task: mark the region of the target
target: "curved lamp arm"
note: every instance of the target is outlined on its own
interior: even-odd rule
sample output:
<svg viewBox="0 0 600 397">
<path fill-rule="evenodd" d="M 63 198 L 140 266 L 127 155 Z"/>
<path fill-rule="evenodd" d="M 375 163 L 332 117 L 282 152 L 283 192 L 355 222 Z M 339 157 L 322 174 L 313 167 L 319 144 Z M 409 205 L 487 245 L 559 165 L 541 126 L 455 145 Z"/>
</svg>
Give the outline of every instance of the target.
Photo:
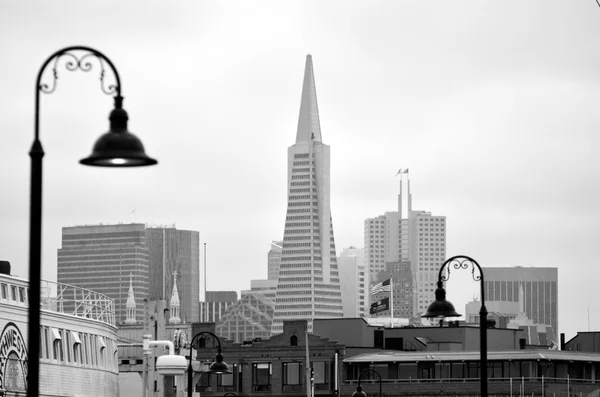
<svg viewBox="0 0 600 397">
<path fill-rule="evenodd" d="M 454 256 L 446 260 L 442 265 L 439 270 L 437 286 L 439 288 L 443 288 L 443 282 L 448 281 L 450 277 L 450 270 L 452 266 L 455 269 L 468 269 L 470 264 L 472 275 L 474 281 L 480 281 L 481 285 L 481 297 L 482 306 L 485 306 L 484 279 L 484 274 L 481 267 L 476 260 L 468 256 L 458 255 L 459 256 Z M 478 270 L 478 274 L 474 273 L 476 268 Z"/>
<path fill-rule="evenodd" d="M 36 81 L 35 116 L 35 140 L 39 140 L 39 114 L 40 92 L 49 94 L 55 91 L 57 85 L 59 60 L 64 57 L 68 59 L 65 66 L 68 71 L 74 71 L 78 69 L 87 72 L 91 71 L 93 67 L 88 57 L 94 57 L 99 61 L 100 67 L 100 74 L 101 88 L 104 93 L 108 95 L 115 95 L 115 99 L 120 98 L 122 89 L 120 77 L 116 68 L 109 58 L 100 52 L 92 48 L 84 46 L 70 46 L 57 51 L 48 58 L 42 65 L 38 73 Z M 42 83 L 42 77 L 47 67 L 53 60 L 53 80 L 51 85 Z M 107 63 L 115 77 L 116 84 L 105 86 L 104 75 L 105 77 L 105 63 Z M 84 54 L 79 56 L 72 51 L 84 51 Z"/>
<path fill-rule="evenodd" d="M 358 377 L 358 381 L 357 390 L 354 394 L 353 392 L 353 397 L 365 397 L 366 395 L 367 394 L 362 391 L 362 385 L 361 387 L 360 381 L 363 375 L 367 373 L 372 373 L 376 375 L 377 375 L 378 379 L 379 387 L 379 396 L 381 397 L 382 395 L 382 378 L 380 373 L 376 370 L 372 368 L 368 368 L 362 371 L 361 371 Z"/>
</svg>

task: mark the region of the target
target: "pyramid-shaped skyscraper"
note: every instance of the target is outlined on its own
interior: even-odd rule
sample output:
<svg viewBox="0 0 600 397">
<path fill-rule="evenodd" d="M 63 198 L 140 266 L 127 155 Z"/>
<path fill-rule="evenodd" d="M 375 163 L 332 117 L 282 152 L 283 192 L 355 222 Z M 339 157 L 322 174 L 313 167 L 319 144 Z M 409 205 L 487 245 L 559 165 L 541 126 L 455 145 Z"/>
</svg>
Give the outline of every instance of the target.
<svg viewBox="0 0 600 397">
<path fill-rule="evenodd" d="M 271 332 L 275 334 L 283 332 L 283 320 L 309 319 L 309 331 L 312 331 L 312 320 L 316 318 L 341 318 L 343 313 L 330 204 L 330 147 L 322 142 L 313 68 L 312 57 L 308 54 L 306 62 L 298 126 L 295 144 L 288 148 L 288 202 L 273 321 Z"/>
</svg>

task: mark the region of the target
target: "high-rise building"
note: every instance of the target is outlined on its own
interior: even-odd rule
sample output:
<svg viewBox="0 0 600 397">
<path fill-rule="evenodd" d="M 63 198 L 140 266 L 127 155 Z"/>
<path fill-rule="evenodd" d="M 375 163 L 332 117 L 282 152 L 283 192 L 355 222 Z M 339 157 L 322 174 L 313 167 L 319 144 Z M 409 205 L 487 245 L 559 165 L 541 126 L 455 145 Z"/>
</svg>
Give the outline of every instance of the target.
<svg viewBox="0 0 600 397">
<path fill-rule="evenodd" d="M 195 231 L 178 230 L 173 227 L 163 228 L 148 228 L 143 224 L 118 224 L 68 227 L 63 228 L 62 239 L 62 247 L 58 251 L 57 278 L 59 282 L 70 284 L 100 292 L 115 300 L 115 310 L 117 322 L 124 322 L 126 318 L 126 306 L 131 274 L 131 282 L 136 302 L 136 321 L 143 321 L 144 300 L 163 300 L 167 301 L 171 298 L 175 274 L 180 300 L 180 317 L 182 322 L 199 321 L 199 233 Z"/>
<path fill-rule="evenodd" d="M 170 300 L 174 283 L 173 274 L 176 274 L 180 303 L 180 317 L 182 322 L 194 322 L 199 320 L 200 263 L 200 255 L 199 248 L 200 240 L 199 231 L 179 230 L 172 227 L 146 228 L 146 240 L 149 251 L 150 281 L 148 296 L 150 300 Z"/>
<path fill-rule="evenodd" d="M 400 192 L 398 196 L 398 211 L 387 212 L 375 218 L 369 218 L 364 221 L 364 235 L 366 264 L 371 276 L 371 283 L 381 281 L 380 272 L 392 272 L 391 264 L 395 264 L 396 268 L 401 265 L 405 267 L 409 264 L 413 279 L 411 284 L 412 292 L 412 317 L 418 317 L 427 310 L 436 285 L 438 270 L 445 260 L 446 252 L 446 221 L 444 216 L 434 216 L 429 211 L 412 211 L 412 197 L 410 191 L 410 182 L 407 169 L 401 176 L 400 185 Z M 397 289 L 406 289 L 406 282 L 402 281 L 402 285 L 393 286 Z M 406 192 L 403 196 L 403 182 L 406 182 Z M 393 315 L 397 315 L 395 306 Z M 403 175 L 407 175 L 405 181 Z M 407 304 L 403 301 L 402 306 Z M 403 273 L 402 278 L 407 275 Z"/>
<path fill-rule="evenodd" d="M 268 280 L 277 280 L 279 272 L 279 268 L 281 263 L 281 257 L 282 251 L 283 241 L 272 241 L 271 248 L 268 253 Z"/>
<path fill-rule="evenodd" d="M 408 225 L 409 259 L 413 276 L 413 316 L 418 317 L 426 312 L 434 296 L 440 268 L 446 258 L 446 221 L 445 216 L 435 216 L 427 211 L 409 211 Z"/>
<path fill-rule="evenodd" d="M 392 289 L 391 293 L 385 295 L 381 294 L 374 296 L 374 300 L 378 300 L 384 297 L 393 295 L 393 317 L 398 318 L 411 319 L 413 316 L 413 278 L 410 261 L 401 261 L 397 262 L 391 262 L 387 264 L 388 271 L 378 274 L 378 281 L 381 282 L 390 278 L 392 279 Z M 383 312 L 372 316 L 376 317 L 385 317 L 389 316 L 389 312 Z"/>
<path fill-rule="evenodd" d="M 58 249 L 57 258 L 57 282 L 73 285 L 102 293 L 113 299 L 115 306 L 115 318 L 118 324 L 124 322 L 127 318 L 126 307 L 130 286 L 136 299 L 135 312 L 135 321 L 140 322 L 144 321 L 144 299 L 148 299 L 149 285 L 149 255 L 144 224 L 120 224 L 114 225 L 79 226 L 62 228 L 62 248 Z"/>
<path fill-rule="evenodd" d="M 288 150 L 288 203 L 273 322 L 271 333 L 276 334 L 283 332 L 283 320 L 307 319 L 311 331 L 313 318 L 343 317 L 343 312 L 330 205 L 330 148 L 322 142 L 313 68 L 312 57 L 308 54 L 306 61 L 296 141 Z"/>
<path fill-rule="evenodd" d="M 519 291 L 522 287 L 522 307 L 526 316 L 536 324 L 543 324 L 551 326 L 555 335 L 559 335 L 558 326 L 558 275 L 557 268 L 551 267 L 527 267 L 518 266 L 514 267 L 484 267 L 484 288 L 486 304 L 490 302 L 519 302 Z"/>
<path fill-rule="evenodd" d="M 340 277 L 340 282 L 342 290 L 343 308 L 343 313 L 345 318 L 361 317 L 368 317 L 370 298 L 369 284 L 370 276 L 364 264 L 364 249 L 359 249 L 352 246 L 344 249 L 337 259 Z"/>
<path fill-rule="evenodd" d="M 200 320 L 203 322 L 218 322 L 221 317 L 226 311 L 228 307 L 235 304 L 238 300 L 238 295 L 236 291 L 206 291 L 206 302 L 200 302 Z"/>
</svg>

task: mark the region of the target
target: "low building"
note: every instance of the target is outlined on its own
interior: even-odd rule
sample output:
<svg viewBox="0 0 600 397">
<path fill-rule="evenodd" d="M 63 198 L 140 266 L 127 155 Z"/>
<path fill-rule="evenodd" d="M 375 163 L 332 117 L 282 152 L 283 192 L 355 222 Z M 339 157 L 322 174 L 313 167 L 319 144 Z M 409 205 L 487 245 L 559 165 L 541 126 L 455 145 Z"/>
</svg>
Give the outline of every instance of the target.
<svg viewBox="0 0 600 397">
<path fill-rule="evenodd" d="M 308 328 L 307 320 L 284 321 L 283 332 L 264 339 L 258 338 L 241 344 L 224 338 L 220 340 L 224 359 L 233 373 L 229 375 L 210 376 L 205 373 L 195 372 L 193 376 L 194 392 L 198 392 L 203 396 L 218 396 L 228 392 L 239 395 L 303 397 L 307 395 L 307 353 L 309 361 L 309 368 L 313 368 L 314 396 L 328 396 L 339 395 L 341 368 L 344 356 L 344 346 L 336 342 L 307 332 Z M 194 361 L 200 363 L 209 363 L 215 359 L 217 345 L 208 332 L 216 332 L 215 323 L 194 323 L 192 327 L 193 335 L 201 334 L 200 339 L 206 335 L 204 347 L 193 351 Z M 186 390 L 187 375 L 178 380 L 177 390 Z M 189 355 L 189 350 L 186 354 L 183 348 L 181 353 Z"/>
<path fill-rule="evenodd" d="M 564 346 L 564 350 L 588 352 L 600 353 L 600 332 L 596 331 L 594 332 L 578 332 L 576 336 L 569 340 Z M 565 336 L 562 333 L 561 336 Z"/>
</svg>

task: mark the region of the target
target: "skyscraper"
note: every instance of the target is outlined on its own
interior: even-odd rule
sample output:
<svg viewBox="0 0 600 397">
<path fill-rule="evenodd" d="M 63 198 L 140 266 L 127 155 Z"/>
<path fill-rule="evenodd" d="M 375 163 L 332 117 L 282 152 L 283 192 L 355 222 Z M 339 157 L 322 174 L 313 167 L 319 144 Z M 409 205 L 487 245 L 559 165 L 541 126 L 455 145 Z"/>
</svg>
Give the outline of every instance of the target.
<svg viewBox="0 0 600 397">
<path fill-rule="evenodd" d="M 364 317 L 368 317 L 370 299 L 369 274 L 364 263 L 364 249 L 359 249 L 352 246 L 344 249 L 338 258 L 338 264 L 341 283 L 343 302 L 343 312 L 345 318 Z"/>
<path fill-rule="evenodd" d="M 149 286 L 148 299 L 153 300 L 164 300 L 169 301 L 173 287 L 173 275 L 175 271 L 180 301 L 180 317 L 182 322 L 199 321 L 200 311 L 199 301 L 200 285 L 200 240 L 199 231 L 179 230 L 174 227 L 153 227 L 146 229 L 146 240 L 149 252 Z"/>
<path fill-rule="evenodd" d="M 275 334 L 283 332 L 283 320 L 308 319 L 309 330 L 312 330 L 312 319 L 318 318 L 342 317 L 343 312 L 330 205 L 330 148 L 322 142 L 312 61 L 312 57 L 308 54 L 306 61 L 297 134 L 295 144 L 288 148 L 288 203 L 273 322 L 271 332 Z"/>
<path fill-rule="evenodd" d="M 281 241 L 272 241 L 271 248 L 268 253 L 268 280 L 277 280 L 279 272 L 279 268 L 281 263 L 281 258 L 283 242 Z"/>
<path fill-rule="evenodd" d="M 536 324 L 550 325 L 553 329 L 555 335 L 559 335 L 558 328 L 558 275 L 557 268 L 543 267 L 527 267 L 518 266 L 514 267 L 484 267 L 484 287 L 486 303 L 490 302 L 519 302 L 519 289 L 522 288 L 524 314 Z"/>
<path fill-rule="evenodd" d="M 434 216 L 429 211 L 412 211 L 412 197 L 410 191 L 410 182 L 407 169 L 401 176 L 406 175 L 406 180 L 400 179 L 400 191 L 398 197 L 398 211 L 387 212 L 375 218 L 369 218 L 364 221 L 365 256 L 372 282 L 381 281 L 383 277 L 387 278 L 390 271 L 399 271 L 400 267 L 409 270 L 405 267 L 409 264 L 413 280 L 411 284 L 404 280 L 406 274 L 402 275 L 403 281 L 392 279 L 394 284 L 394 291 L 406 290 L 409 286 L 413 289 L 412 295 L 412 317 L 418 317 L 426 311 L 434 291 L 438 271 L 446 256 L 446 221 L 444 216 Z M 405 306 L 407 302 L 402 302 L 398 305 L 394 304 L 394 317 L 406 316 Z M 406 193 L 403 192 L 403 182 L 406 182 Z M 387 272 L 381 277 L 380 272 Z M 394 297 L 394 301 L 400 298 Z"/>
<path fill-rule="evenodd" d="M 149 257 L 144 224 L 119 224 L 117 225 L 104 225 L 63 227 L 62 232 L 62 248 L 58 249 L 57 258 L 57 282 L 69 284 L 99 292 L 113 299 L 115 304 L 115 318 L 118 324 L 127 320 L 126 307 L 130 285 L 136 300 L 135 319 L 138 323 L 144 320 L 144 299 L 148 298 L 149 274 Z"/>
<path fill-rule="evenodd" d="M 68 227 L 63 227 L 62 246 L 58 251 L 57 280 L 62 283 L 70 284 L 100 292 L 115 300 L 116 322 L 126 321 L 126 305 L 130 282 L 130 276 L 136 303 L 136 321 L 144 321 L 144 299 L 169 301 L 173 287 L 173 275 L 176 274 L 180 300 L 180 315 L 182 322 L 199 321 L 199 233 L 195 231 L 178 230 L 173 227 L 163 228 L 148 228 L 143 224 L 117 224 Z"/>
</svg>

